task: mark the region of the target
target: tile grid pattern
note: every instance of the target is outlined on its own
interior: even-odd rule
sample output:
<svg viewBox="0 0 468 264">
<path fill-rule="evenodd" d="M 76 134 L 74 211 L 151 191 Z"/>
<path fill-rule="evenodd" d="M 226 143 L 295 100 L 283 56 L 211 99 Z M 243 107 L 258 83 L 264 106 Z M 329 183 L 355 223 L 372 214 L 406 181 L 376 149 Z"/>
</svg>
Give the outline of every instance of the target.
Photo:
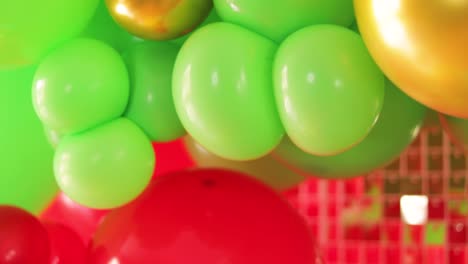
<svg viewBox="0 0 468 264">
<path fill-rule="evenodd" d="M 347 180 L 323 180 L 311 179 L 294 190 L 288 191 L 287 197 L 291 202 L 307 220 L 320 246 L 325 259 L 331 264 L 363 264 L 367 263 L 400 264 L 449 264 L 468 263 L 468 232 L 467 165 L 468 160 L 462 152 L 450 144 L 448 136 L 442 132 L 440 127 L 431 127 L 423 130 L 413 144 L 393 163 L 381 170 L 365 176 Z M 400 200 L 403 195 L 421 195 L 428 198 L 427 213 L 427 221 L 420 225 L 406 224 L 402 217 Z"/>
</svg>

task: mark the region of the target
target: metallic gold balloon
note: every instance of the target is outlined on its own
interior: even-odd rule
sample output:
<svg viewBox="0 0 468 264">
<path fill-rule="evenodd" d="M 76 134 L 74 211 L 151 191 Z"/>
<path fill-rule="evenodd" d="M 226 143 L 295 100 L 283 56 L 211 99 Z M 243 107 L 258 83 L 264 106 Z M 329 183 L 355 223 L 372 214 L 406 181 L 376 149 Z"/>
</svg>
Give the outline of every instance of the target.
<svg viewBox="0 0 468 264">
<path fill-rule="evenodd" d="M 173 39 L 189 33 L 202 23 L 211 11 L 213 4 L 211 0 L 106 0 L 106 3 L 112 17 L 123 27 L 132 34 L 145 39 L 162 40 Z"/>
<path fill-rule="evenodd" d="M 211 153 L 204 148 L 189 136 L 184 138 L 184 142 L 187 150 L 190 154 L 192 158 L 196 163 L 198 167 L 207 168 L 219 168 L 235 170 L 241 172 L 251 175 L 261 181 L 278 190 L 284 190 L 295 186 L 306 179 L 300 175 L 293 172 L 278 162 L 269 155 L 257 160 L 251 161 L 242 161 L 242 162 L 226 160 Z"/>
<path fill-rule="evenodd" d="M 355 10 L 360 31 L 371 54 L 387 76 L 399 87 L 410 96 L 431 108 L 450 115 L 467 118 L 468 114 L 468 1 L 463 0 L 354 0 Z"/>
</svg>

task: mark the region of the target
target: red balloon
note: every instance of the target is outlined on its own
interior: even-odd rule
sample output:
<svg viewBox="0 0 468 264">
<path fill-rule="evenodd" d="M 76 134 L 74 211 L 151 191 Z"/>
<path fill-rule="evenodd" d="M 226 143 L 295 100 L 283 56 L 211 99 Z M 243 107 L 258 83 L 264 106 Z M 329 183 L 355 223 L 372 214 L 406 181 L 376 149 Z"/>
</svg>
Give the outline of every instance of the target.
<svg viewBox="0 0 468 264">
<path fill-rule="evenodd" d="M 83 242 L 79 236 L 69 228 L 57 223 L 47 222 L 43 222 L 44 225 L 49 235 L 51 246 L 51 264 L 86 264 L 86 258 L 87 250 Z"/>
<path fill-rule="evenodd" d="M 165 143 L 153 143 L 157 159 L 157 163 L 155 171 L 155 176 L 162 175 L 171 172 L 182 170 L 194 166 L 195 164 L 187 150 L 186 151 L 185 145 L 182 139 L 177 140 Z"/>
<path fill-rule="evenodd" d="M 98 210 L 92 209 L 79 205 L 62 193 L 59 193 L 58 195 L 45 211 L 42 214 L 40 218 L 44 221 L 59 223 L 73 230 L 81 239 L 83 243 L 88 244 L 98 225 L 102 219 L 109 211 L 107 210 Z"/>
<path fill-rule="evenodd" d="M 50 250 L 50 244 L 47 232 L 38 219 L 26 211 L 15 207 L 7 206 L 0 206 L 0 264 L 49 264 Z"/>
<path fill-rule="evenodd" d="M 111 212 L 103 221 L 96 233 L 90 248 L 91 264 L 154 264 L 158 263 L 171 264 L 203 263 L 218 264 L 226 263 L 233 264 L 257 264 L 261 263 L 276 264 L 317 264 L 314 240 L 303 218 L 276 192 L 250 177 L 235 172 L 212 169 L 199 169 L 168 174 L 157 178 L 142 195 L 130 204 Z"/>
</svg>

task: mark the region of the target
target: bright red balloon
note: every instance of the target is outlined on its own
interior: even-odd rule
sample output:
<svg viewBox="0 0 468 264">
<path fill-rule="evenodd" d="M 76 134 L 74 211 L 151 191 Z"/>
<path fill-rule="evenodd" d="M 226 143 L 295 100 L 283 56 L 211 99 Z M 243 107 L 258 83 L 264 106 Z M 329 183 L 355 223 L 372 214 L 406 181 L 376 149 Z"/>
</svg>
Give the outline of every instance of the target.
<svg viewBox="0 0 468 264">
<path fill-rule="evenodd" d="M 9 206 L 0 206 L 0 264 L 49 264 L 50 250 L 50 244 L 47 232 L 38 219 L 23 209 Z"/>
<path fill-rule="evenodd" d="M 191 167 L 195 164 L 186 148 L 182 138 L 174 141 L 163 143 L 153 143 L 153 147 L 154 147 L 157 158 L 157 163 L 155 171 L 155 176 L 162 175 L 166 173 L 171 172 L 182 170 Z"/>
<path fill-rule="evenodd" d="M 98 225 L 102 219 L 108 212 L 107 210 L 98 210 L 92 209 L 79 205 L 62 193 L 59 193 L 58 195 L 45 211 L 41 214 L 41 220 L 59 223 L 73 230 L 81 239 L 86 246 L 88 244 Z"/>
<path fill-rule="evenodd" d="M 85 264 L 87 256 L 87 250 L 83 242 L 79 236 L 75 232 L 63 225 L 57 223 L 47 222 L 43 222 L 44 225 L 48 233 L 51 244 L 51 264 Z"/>
<path fill-rule="evenodd" d="M 90 263 L 97 264 L 185 264 L 189 263 L 212 264 L 228 263 L 233 264 L 317 264 L 314 240 L 305 222 L 281 195 L 252 178 L 235 172 L 212 169 L 198 169 L 167 174 L 156 179 L 141 197 L 130 204 L 111 212 L 104 220 L 98 229 L 91 245 Z"/>
</svg>

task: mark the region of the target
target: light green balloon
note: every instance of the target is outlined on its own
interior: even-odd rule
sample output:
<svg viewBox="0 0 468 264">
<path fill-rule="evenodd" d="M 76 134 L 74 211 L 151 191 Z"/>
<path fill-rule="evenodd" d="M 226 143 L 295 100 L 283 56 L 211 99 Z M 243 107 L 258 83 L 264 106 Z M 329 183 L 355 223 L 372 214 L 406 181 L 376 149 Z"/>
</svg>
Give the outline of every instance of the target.
<svg viewBox="0 0 468 264">
<path fill-rule="evenodd" d="M 272 41 L 238 26 L 226 23 L 215 23 L 204 27 L 195 32 L 184 44 L 177 58 L 173 76 L 173 94 L 177 112 L 188 133 L 207 150 L 223 158 L 233 160 L 247 160 L 259 158 L 269 153 L 280 141 L 284 132 L 275 107 L 271 71 L 276 46 Z"/>
<path fill-rule="evenodd" d="M 50 128 L 61 134 L 77 133 L 121 116 L 127 105 L 129 93 L 129 86 L 128 73 L 125 65 L 119 54 L 105 43 L 90 39 L 76 39 L 58 49 L 46 57 L 39 66 L 35 75 L 33 87 L 33 100 L 35 109 L 39 117 L 46 127 Z"/>
<path fill-rule="evenodd" d="M 334 156 L 323 157 L 315 156 L 306 153 L 295 146 L 286 138 L 274 152 L 273 156 L 293 169 L 307 175 L 311 175 L 328 178 L 343 178 L 363 175 L 377 169 L 389 164 L 399 156 L 410 144 L 415 139 L 424 123 L 426 115 L 426 108 L 406 95 L 389 81 L 387 81 L 385 91 L 385 100 L 381 114 L 375 126 L 367 137 L 359 144 L 345 152 Z"/>
<path fill-rule="evenodd" d="M 32 64 L 36 62 L 49 51 L 56 46 L 69 39 L 77 35 L 84 29 L 91 18 L 98 4 L 99 0 L 83 0 L 75 1 L 53 0 L 14 0 L 12 1 L 1 1 L 0 8 L 0 69 L 5 68 L 9 68 Z"/>
<path fill-rule="evenodd" d="M 50 203 L 57 191 L 57 187 L 54 179 L 52 166 L 53 152 L 44 135 L 42 126 L 34 112 L 31 100 L 30 88 L 32 83 L 35 67 L 29 67 L 16 70 L 0 71 L 0 204 L 8 204 L 21 207 L 33 213 L 38 214 Z"/>
<path fill-rule="evenodd" d="M 144 41 L 142 39 L 132 35 L 121 27 L 114 21 L 109 12 L 105 3 L 105 0 L 101 0 L 97 9 L 93 17 L 88 25 L 80 36 L 88 38 L 93 38 L 102 41 L 111 46 L 118 51 L 121 52 L 127 50 L 131 45 L 142 42 Z"/>
<path fill-rule="evenodd" d="M 44 131 L 46 138 L 48 141 L 51 147 L 55 149 L 57 147 L 63 136 L 63 135 L 52 129 L 45 127 L 44 126 Z"/>
<path fill-rule="evenodd" d="M 384 76 L 369 54 L 360 36 L 349 29 L 333 25 L 319 25 L 305 28 L 288 37 L 281 45 L 277 53 L 273 70 L 276 100 L 280 115 L 287 134 L 296 145 L 306 152 L 321 156 L 335 155 L 352 147 L 364 139 L 370 131 L 375 123 L 382 108 L 384 96 Z"/>
<path fill-rule="evenodd" d="M 220 16 L 224 21 L 234 23 L 245 27 L 253 31 L 263 35 L 279 43 L 292 33 L 306 26 L 320 24 L 334 24 L 348 27 L 352 22 L 354 18 L 353 0 L 214 0 L 215 8 Z"/>
<path fill-rule="evenodd" d="M 131 92 L 130 99 L 125 116 L 132 120 L 144 130 L 151 140 L 159 142 L 164 142 L 174 140 L 184 135 L 185 131 L 177 115 L 174 104 L 172 93 L 172 74 L 175 62 L 179 49 L 175 44 L 162 42 L 145 42 L 133 46 L 124 56 L 129 71 Z"/>
<path fill-rule="evenodd" d="M 137 197 L 145 188 L 150 181 L 154 167 L 155 161 L 154 153 L 151 143 L 143 132 L 132 122 L 124 118 L 120 118 L 84 132 L 64 137 L 57 148 L 54 159 L 54 168 L 56 179 L 62 191 L 75 201 L 83 205 L 93 208 L 104 209 L 117 207 L 123 205 Z"/>
</svg>

